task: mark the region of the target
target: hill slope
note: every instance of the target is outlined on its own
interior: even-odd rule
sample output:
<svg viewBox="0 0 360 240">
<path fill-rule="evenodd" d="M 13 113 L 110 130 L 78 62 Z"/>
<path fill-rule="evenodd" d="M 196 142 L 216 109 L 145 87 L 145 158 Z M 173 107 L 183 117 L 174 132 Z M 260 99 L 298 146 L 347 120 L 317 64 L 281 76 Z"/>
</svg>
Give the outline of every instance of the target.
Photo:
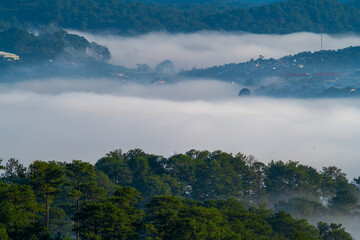
<svg viewBox="0 0 360 240">
<path fill-rule="evenodd" d="M 243 31 L 261 33 L 286 33 L 303 31 L 320 32 L 322 27 L 324 32 L 330 33 L 353 32 L 359 32 L 360 26 L 360 11 L 358 2 L 342 3 L 336 0 L 292 0 L 248 8 L 227 5 L 219 6 L 215 4 L 196 4 L 188 2 L 182 4 L 160 3 L 145 3 L 130 1 L 115 0 L 111 1 L 89 0 L 73 1 L 55 0 L 51 1 L 41 0 L 30 0 L 25 3 L 19 0 L 5 1 L 0 3 L 0 26 L 19 25 L 29 24 L 36 25 L 53 23 L 62 27 L 84 30 L 98 30 L 111 29 L 123 34 L 140 33 L 155 31 L 184 32 L 192 32 L 202 30 L 214 30 Z"/>
</svg>

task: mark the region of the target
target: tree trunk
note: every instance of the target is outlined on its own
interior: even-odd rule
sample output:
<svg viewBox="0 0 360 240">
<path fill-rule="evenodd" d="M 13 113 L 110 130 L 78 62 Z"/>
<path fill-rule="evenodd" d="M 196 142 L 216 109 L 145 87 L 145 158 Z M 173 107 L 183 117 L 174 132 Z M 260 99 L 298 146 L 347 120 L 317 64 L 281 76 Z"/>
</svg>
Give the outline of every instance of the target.
<svg viewBox="0 0 360 240">
<path fill-rule="evenodd" d="M 77 202 L 77 240 L 81 239 L 79 237 L 80 218 L 79 220 L 80 205 L 80 200 L 78 197 Z"/>
<path fill-rule="evenodd" d="M 80 204 L 80 196 L 78 196 L 77 201 L 77 240 L 81 239 L 79 237 L 80 218 L 79 220 Z M 77 189 L 79 195 L 80 189 L 80 181 L 78 177 L 77 184 Z"/>
<path fill-rule="evenodd" d="M 46 200 L 45 198 L 46 204 L 46 213 L 45 220 L 46 228 L 49 229 L 49 206 L 48 199 L 48 195 L 46 192 Z"/>
</svg>

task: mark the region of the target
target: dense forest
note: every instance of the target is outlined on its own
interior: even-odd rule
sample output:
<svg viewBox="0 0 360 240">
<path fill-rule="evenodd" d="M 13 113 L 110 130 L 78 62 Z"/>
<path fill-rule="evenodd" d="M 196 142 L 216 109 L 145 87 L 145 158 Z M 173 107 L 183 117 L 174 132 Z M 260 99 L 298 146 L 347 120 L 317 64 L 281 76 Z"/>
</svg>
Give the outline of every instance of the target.
<svg viewBox="0 0 360 240">
<path fill-rule="evenodd" d="M 123 73 L 129 71 L 125 67 L 112 65 L 107 62 L 111 59 L 111 54 L 107 48 L 94 42 L 90 42 L 83 37 L 75 34 L 71 34 L 59 28 L 50 26 L 45 26 L 32 30 L 26 29 L 22 27 L 11 27 L 0 32 L 0 51 L 15 54 L 20 58 L 16 59 L 0 56 L 0 73 L 1 77 L 0 82 L 10 82 L 32 78 L 42 79 L 56 76 L 59 77 L 106 77 L 113 78 L 119 75 L 119 71 Z"/>
<path fill-rule="evenodd" d="M 197 4 L 208 5 L 225 6 L 223 5 L 240 6 L 250 6 L 261 5 L 282 1 L 280 0 L 200 0 L 196 1 Z M 145 3 L 160 3 L 165 4 L 163 3 L 170 4 L 185 4 L 194 3 L 194 1 L 192 0 L 126 0 L 129 1 L 133 1 Z"/>
<path fill-rule="evenodd" d="M 253 239 L 352 239 L 351 235 L 345 231 L 341 224 L 329 223 L 320 220 L 334 216 L 345 215 L 355 218 L 359 217 L 360 178 L 356 178 L 349 182 L 345 173 L 335 166 L 325 167 L 320 171 L 297 162 L 272 161 L 267 164 L 257 161 L 255 157 L 239 153 L 235 155 L 219 151 L 214 152 L 191 150 L 183 154 L 176 154 L 167 158 L 161 156 L 145 153 L 138 148 L 124 153 L 120 150 L 112 151 L 97 161 L 94 165 L 80 160 L 70 162 L 42 161 L 37 160 L 26 167 L 17 159 L 12 158 L 1 165 L 0 196 L 0 239 L 98 239 Z M 319 220 L 315 227 L 302 218 Z"/>
<path fill-rule="evenodd" d="M 65 31 L 55 28 L 53 29 L 49 28 L 45 28 L 34 33 L 22 28 L 12 27 L 0 32 L 0 51 L 15 53 L 20 56 L 20 61 L 17 63 L 37 63 L 45 61 L 54 60 L 61 56 L 72 60 L 67 61 L 74 61 L 74 59 L 85 58 L 102 61 L 108 61 L 111 57 L 110 52 L 104 47 L 93 42 L 89 42 L 83 37 L 74 34 L 70 34 Z"/>
<path fill-rule="evenodd" d="M 287 33 L 303 31 L 318 32 L 323 31 L 329 33 L 358 32 L 360 24 L 360 10 L 358 1 L 343 3 L 336 0 L 293 0 L 250 7 L 242 7 L 225 4 L 220 5 L 188 3 L 181 4 L 145 2 L 114 0 L 105 1 L 99 0 L 80 0 L 76 1 L 62 0 L 32 0 L 26 1 L 20 0 L 0 1 L 0 25 L 4 28 L 11 26 L 34 26 L 54 24 L 64 28 L 73 28 L 83 30 L 110 30 L 123 34 L 141 33 L 155 31 L 182 32 L 192 32 L 202 30 L 215 30 L 242 31 L 258 33 Z"/>
</svg>

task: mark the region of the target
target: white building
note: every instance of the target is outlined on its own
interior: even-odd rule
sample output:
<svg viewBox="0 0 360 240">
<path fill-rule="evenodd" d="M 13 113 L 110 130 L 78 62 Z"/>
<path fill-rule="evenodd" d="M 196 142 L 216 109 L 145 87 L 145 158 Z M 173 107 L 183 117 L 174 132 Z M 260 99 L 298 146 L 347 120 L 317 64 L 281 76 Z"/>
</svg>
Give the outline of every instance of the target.
<svg viewBox="0 0 360 240">
<path fill-rule="evenodd" d="M 6 58 L 10 60 L 11 59 L 15 60 L 19 60 L 20 58 L 18 55 L 10 53 L 0 51 L 0 56 L 3 56 L 1 57 Z"/>
</svg>

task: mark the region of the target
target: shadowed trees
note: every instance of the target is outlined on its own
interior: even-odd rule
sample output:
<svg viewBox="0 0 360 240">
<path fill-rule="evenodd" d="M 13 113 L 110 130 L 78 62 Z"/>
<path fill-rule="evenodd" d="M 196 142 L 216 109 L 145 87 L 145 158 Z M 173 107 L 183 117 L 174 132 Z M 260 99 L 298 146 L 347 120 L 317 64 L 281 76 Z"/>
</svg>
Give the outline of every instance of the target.
<svg viewBox="0 0 360 240">
<path fill-rule="evenodd" d="M 49 162 L 39 161 L 34 161 L 29 167 L 29 180 L 36 194 L 44 201 L 46 210 L 45 213 L 45 217 L 44 221 L 47 228 L 49 228 L 50 216 L 50 204 L 53 202 L 54 198 L 60 194 L 60 189 L 65 180 L 65 174 L 62 165 L 58 163 L 53 161 Z"/>
<path fill-rule="evenodd" d="M 78 217 L 80 210 L 81 204 L 81 200 L 84 199 L 84 192 L 88 191 L 92 185 L 96 184 L 94 180 L 96 176 L 94 166 L 89 163 L 83 162 L 79 160 L 73 160 L 72 163 L 66 164 L 66 174 L 68 178 L 68 184 L 70 188 L 68 192 L 69 197 L 76 199 L 76 227 L 77 239 L 81 238 L 79 234 L 80 220 Z"/>
<path fill-rule="evenodd" d="M 140 229 L 143 212 L 137 206 L 140 196 L 136 190 L 132 188 L 123 188 L 119 187 L 112 196 L 95 203 L 87 203 L 82 207 L 80 212 L 75 217 L 80 220 L 79 231 L 81 239 L 92 239 L 113 240 L 138 239 L 138 233 Z"/>
<path fill-rule="evenodd" d="M 359 218 L 359 177 L 349 182 L 341 169 L 333 166 L 325 167 L 320 171 L 293 161 L 272 161 L 267 164 L 260 162 L 254 157 L 239 153 L 235 155 L 220 151 L 205 151 L 191 150 L 183 154 L 176 154 L 166 157 L 146 153 L 139 148 L 124 153 L 120 150 L 111 151 L 94 165 L 77 159 L 67 163 L 51 161 L 34 161 L 27 169 L 17 160 L 10 158 L 3 168 L 0 183 L 0 239 L 50 239 L 54 237 L 65 240 L 73 230 L 73 237 L 81 239 L 194 239 L 336 239 L 340 237 L 351 239 L 350 235 L 340 225 L 319 223 L 316 228 L 300 218 L 329 218 L 347 214 L 355 219 Z M 275 211 L 266 207 L 275 205 Z"/>
</svg>

